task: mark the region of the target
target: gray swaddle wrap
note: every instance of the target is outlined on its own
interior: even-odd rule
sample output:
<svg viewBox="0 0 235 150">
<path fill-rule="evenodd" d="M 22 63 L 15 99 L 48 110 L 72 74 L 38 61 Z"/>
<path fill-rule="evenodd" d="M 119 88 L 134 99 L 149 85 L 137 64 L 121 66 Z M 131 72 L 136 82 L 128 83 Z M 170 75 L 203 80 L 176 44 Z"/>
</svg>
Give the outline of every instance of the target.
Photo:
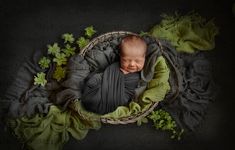
<svg viewBox="0 0 235 150">
<path fill-rule="evenodd" d="M 135 93 L 135 89 L 137 86 L 140 79 L 140 73 L 138 72 L 134 73 L 124 74 L 120 71 L 120 67 L 119 62 L 116 62 L 107 67 L 103 73 L 96 73 L 88 79 L 84 87 L 84 91 L 81 100 L 82 104 L 84 105 L 87 110 L 100 114 L 103 114 L 108 113 L 113 111 L 119 106 L 127 105 L 129 102 L 133 97 Z"/>
</svg>

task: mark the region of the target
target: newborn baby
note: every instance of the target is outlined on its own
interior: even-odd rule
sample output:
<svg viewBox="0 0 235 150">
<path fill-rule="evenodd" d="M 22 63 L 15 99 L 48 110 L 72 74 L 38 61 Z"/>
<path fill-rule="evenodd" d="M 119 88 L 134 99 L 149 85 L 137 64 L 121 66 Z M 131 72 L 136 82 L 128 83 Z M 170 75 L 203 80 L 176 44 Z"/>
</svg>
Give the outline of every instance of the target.
<svg viewBox="0 0 235 150">
<path fill-rule="evenodd" d="M 82 94 L 81 101 L 85 108 L 89 111 L 94 112 L 100 114 L 105 114 L 113 111 L 119 106 L 129 105 L 129 103 L 135 95 L 135 90 L 137 87 L 140 80 L 140 71 L 143 69 L 145 61 L 145 55 L 147 47 L 146 43 L 140 36 L 130 35 L 123 38 L 119 46 L 120 50 L 120 62 L 116 62 L 107 67 L 102 73 L 95 73 L 89 78 L 85 84 L 84 90 Z"/>
<path fill-rule="evenodd" d="M 143 69 L 145 60 L 145 56 L 147 48 L 147 46 L 144 40 L 140 37 L 132 35 L 125 37 L 122 41 L 120 45 L 120 66 L 121 66 L 120 70 L 125 74 L 141 71 Z"/>
</svg>

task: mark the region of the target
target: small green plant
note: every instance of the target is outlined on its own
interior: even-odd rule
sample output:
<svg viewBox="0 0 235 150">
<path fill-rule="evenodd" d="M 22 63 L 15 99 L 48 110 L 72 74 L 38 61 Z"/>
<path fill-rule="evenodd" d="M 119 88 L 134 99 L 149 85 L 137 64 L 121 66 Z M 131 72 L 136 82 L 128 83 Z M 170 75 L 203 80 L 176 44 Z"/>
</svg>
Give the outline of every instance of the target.
<svg viewBox="0 0 235 150">
<path fill-rule="evenodd" d="M 66 44 L 64 49 L 62 51 L 65 53 L 66 57 L 69 57 L 75 54 L 76 47 L 75 49 L 75 47 L 71 47 L 71 45 L 67 44 Z"/>
<path fill-rule="evenodd" d="M 48 54 L 50 54 L 54 55 L 54 56 L 60 52 L 60 46 L 59 48 L 58 43 L 54 43 L 53 45 L 49 45 L 47 46 L 48 48 Z"/>
<path fill-rule="evenodd" d="M 76 44 L 77 43 L 80 49 L 84 48 L 89 42 L 89 39 L 84 38 L 86 37 L 81 37 L 77 40 Z"/>
<path fill-rule="evenodd" d="M 46 57 L 42 57 L 39 61 L 39 63 L 38 63 L 42 69 L 50 68 L 49 67 L 49 66 L 51 62 L 51 60 L 50 59 Z"/>
<path fill-rule="evenodd" d="M 160 109 L 156 111 L 152 111 L 150 115 L 148 115 L 148 118 L 152 120 L 153 121 L 153 125 L 156 129 L 160 130 L 167 131 L 171 132 L 171 138 L 174 139 L 180 140 L 181 138 L 181 136 L 184 131 L 182 128 L 179 132 L 179 130 L 175 122 L 172 118 L 169 113 L 161 109 Z"/>
<path fill-rule="evenodd" d="M 53 78 L 57 80 L 58 82 L 66 76 L 66 68 L 65 67 L 57 66 L 56 67 L 56 68 L 53 74 Z"/>
<path fill-rule="evenodd" d="M 73 34 L 67 33 L 66 33 L 62 35 L 62 39 L 64 39 L 64 43 L 68 43 L 72 44 L 75 40 L 73 36 Z"/>
<path fill-rule="evenodd" d="M 85 35 L 89 38 L 91 38 L 96 32 L 93 27 L 94 26 L 90 26 L 86 28 L 85 29 Z"/>
<path fill-rule="evenodd" d="M 47 80 L 45 78 L 46 74 L 44 72 L 40 72 L 39 74 L 38 72 L 36 76 L 34 76 L 34 85 L 38 85 L 45 86 L 45 85 L 47 82 Z"/>
<path fill-rule="evenodd" d="M 53 62 L 56 62 L 58 66 L 64 65 L 67 64 L 67 59 L 65 54 L 63 53 L 57 53 L 55 56 L 55 58 L 53 58 Z"/>
</svg>

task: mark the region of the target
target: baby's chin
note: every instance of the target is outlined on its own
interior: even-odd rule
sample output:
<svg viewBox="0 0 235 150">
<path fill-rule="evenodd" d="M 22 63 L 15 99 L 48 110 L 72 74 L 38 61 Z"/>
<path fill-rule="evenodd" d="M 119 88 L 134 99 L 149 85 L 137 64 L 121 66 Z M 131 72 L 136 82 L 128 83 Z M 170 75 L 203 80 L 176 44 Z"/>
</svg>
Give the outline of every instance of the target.
<svg viewBox="0 0 235 150">
<path fill-rule="evenodd" d="M 125 74 L 138 72 L 140 71 L 137 69 L 126 69 L 120 68 L 121 71 Z"/>
</svg>

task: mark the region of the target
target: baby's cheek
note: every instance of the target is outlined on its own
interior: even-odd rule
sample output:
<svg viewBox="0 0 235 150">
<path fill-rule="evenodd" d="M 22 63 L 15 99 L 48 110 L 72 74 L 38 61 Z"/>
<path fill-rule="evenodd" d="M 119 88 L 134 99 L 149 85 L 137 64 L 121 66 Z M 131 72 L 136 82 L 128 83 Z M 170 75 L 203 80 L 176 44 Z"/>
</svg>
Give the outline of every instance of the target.
<svg viewBox="0 0 235 150">
<path fill-rule="evenodd" d="M 121 67 L 124 67 L 125 65 L 125 63 L 121 61 L 120 65 L 121 63 Z"/>
<path fill-rule="evenodd" d="M 127 66 L 128 67 L 126 63 L 121 63 L 121 68 L 125 70 L 126 70 Z"/>
<path fill-rule="evenodd" d="M 141 70 L 143 69 L 144 65 L 145 64 L 138 64 L 138 69 Z"/>
</svg>

